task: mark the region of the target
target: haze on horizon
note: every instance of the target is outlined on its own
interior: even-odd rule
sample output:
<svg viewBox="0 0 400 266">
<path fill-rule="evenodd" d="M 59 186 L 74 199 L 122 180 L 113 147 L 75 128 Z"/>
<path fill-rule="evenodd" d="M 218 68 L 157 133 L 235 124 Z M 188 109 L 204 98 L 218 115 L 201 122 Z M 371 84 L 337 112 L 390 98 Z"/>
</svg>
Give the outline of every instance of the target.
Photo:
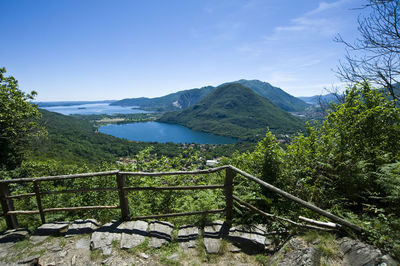
<svg viewBox="0 0 400 266">
<path fill-rule="evenodd" d="M 324 87 L 341 84 L 332 70 L 345 55 L 344 46 L 333 41 L 334 36 L 339 33 L 348 41 L 357 37 L 357 17 L 361 11 L 357 9 L 364 3 L 360 0 L 300 1 L 278 0 L 164 1 L 160 0 L 138 1 L 123 0 L 112 2 L 104 0 L 71 1 L 29 0 L 14 1 L 10 0 L 0 0 L 2 15 L 0 21 L 2 28 L 2 39 L 0 43 L 0 67 L 6 67 L 8 74 L 18 79 L 21 89 L 27 92 L 35 89 L 38 93 L 37 101 L 100 100 L 140 97 L 157 97 L 181 90 L 196 88 L 209 85 L 216 86 L 222 83 L 242 79 L 258 79 L 278 87 L 295 96 L 309 96 L 324 93 Z"/>
</svg>

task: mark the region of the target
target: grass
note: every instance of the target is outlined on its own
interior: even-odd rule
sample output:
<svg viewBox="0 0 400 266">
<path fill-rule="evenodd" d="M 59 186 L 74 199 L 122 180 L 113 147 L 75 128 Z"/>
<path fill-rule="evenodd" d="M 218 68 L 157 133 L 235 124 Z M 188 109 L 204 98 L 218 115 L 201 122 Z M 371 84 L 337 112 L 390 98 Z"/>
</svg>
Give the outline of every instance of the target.
<svg viewBox="0 0 400 266">
<path fill-rule="evenodd" d="M 143 242 L 137 246 L 133 248 L 125 250 L 129 253 L 134 254 L 135 254 L 143 252 L 146 252 L 148 249 L 149 238 L 147 236 L 144 241 L 145 242 Z"/>
<path fill-rule="evenodd" d="M 91 250 L 90 257 L 91 261 L 94 261 L 103 256 L 102 253 L 101 249 L 97 249 L 95 250 Z"/>
<path fill-rule="evenodd" d="M 311 232 L 306 233 L 302 238 L 307 242 L 314 245 L 321 255 L 321 265 L 335 265 L 341 261 L 341 255 L 339 251 L 339 247 L 336 239 L 336 235 L 331 233 L 323 232 L 309 231 Z"/>
</svg>

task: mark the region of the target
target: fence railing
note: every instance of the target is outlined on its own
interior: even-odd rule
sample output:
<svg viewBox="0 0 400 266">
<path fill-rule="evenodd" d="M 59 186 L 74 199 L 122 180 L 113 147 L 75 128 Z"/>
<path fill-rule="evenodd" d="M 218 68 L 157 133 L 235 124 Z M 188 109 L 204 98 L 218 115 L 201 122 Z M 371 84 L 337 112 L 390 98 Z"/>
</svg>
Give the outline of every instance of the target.
<svg viewBox="0 0 400 266">
<path fill-rule="evenodd" d="M 113 171 L 44 177 L 12 179 L 13 180 L 0 180 L 0 200 L 3 212 L 1 216 L 5 216 L 7 228 L 18 228 L 18 224 L 17 215 L 34 215 L 39 214 L 42 224 L 46 222 L 45 214 L 50 212 L 73 211 L 100 209 L 120 209 L 122 220 L 127 221 L 127 220 L 150 219 L 205 214 L 225 212 L 226 222 L 231 223 L 233 216 L 233 199 L 241 205 L 270 218 L 278 218 L 295 225 L 301 225 L 286 218 L 281 218 L 271 214 L 268 214 L 245 202 L 238 197 L 233 195 L 234 185 L 233 179 L 236 174 L 240 174 L 249 180 L 257 183 L 261 186 L 301 205 L 340 224 L 348 227 L 358 232 L 362 231 L 362 228 L 303 200 L 277 188 L 241 170 L 230 165 L 226 165 L 220 167 L 203 170 L 191 171 L 159 172 L 129 172 Z M 225 192 L 225 209 L 204 210 L 192 212 L 178 213 L 172 213 L 142 216 L 131 216 L 129 212 L 129 205 L 127 195 L 128 191 L 141 191 L 151 190 L 155 191 L 176 190 L 203 190 L 206 189 L 223 189 Z M 88 192 L 92 191 L 114 191 L 118 192 L 119 202 L 119 206 L 86 206 L 53 208 L 43 208 L 42 203 L 41 196 L 45 195 Z M 127 187 L 126 182 L 127 178 L 138 176 L 146 176 L 150 177 L 159 176 L 184 175 L 193 175 L 208 174 L 222 171 L 225 170 L 225 180 L 224 184 L 183 186 L 163 186 L 141 187 Z M 113 187 L 89 188 L 52 191 L 40 191 L 40 182 L 85 178 L 91 178 L 101 176 L 109 176 L 115 174 L 117 186 Z M 14 199 L 19 199 L 26 197 L 36 197 L 38 210 L 14 210 Z M 33 183 L 34 193 L 30 193 L 11 195 L 9 185 L 18 183 Z"/>
</svg>

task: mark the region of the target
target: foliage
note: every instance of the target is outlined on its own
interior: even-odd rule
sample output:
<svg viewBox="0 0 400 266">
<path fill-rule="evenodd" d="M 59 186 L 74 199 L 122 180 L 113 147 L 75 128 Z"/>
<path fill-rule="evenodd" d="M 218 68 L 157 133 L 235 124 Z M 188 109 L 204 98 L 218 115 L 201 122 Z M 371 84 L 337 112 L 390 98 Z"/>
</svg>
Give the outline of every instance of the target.
<svg viewBox="0 0 400 266">
<path fill-rule="evenodd" d="M 348 89 L 343 103 L 334 105 L 328 117 L 321 125 L 307 128 L 307 135 L 300 135 L 284 150 L 276 148 L 270 135 L 263 140 L 252 153 L 234 155 L 230 162 L 235 165 L 264 178 L 267 182 L 341 216 L 345 217 L 367 229 L 365 236 L 373 243 L 388 250 L 399 256 L 399 241 L 389 236 L 400 234 L 398 214 L 400 210 L 399 206 L 400 172 L 400 110 L 394 101 L 380 90 L 375 89 L 364 83 Z M 287 217 L 302 215 L 314 218 L 320 218 L 310 211 L 304 210 L 295 205 L 282 200 L 274 201 L 273 207 L 264 206 L 263 201 L 268 202 L 264 195 L 258 190 L 255 195 L 247 191 L 257 206 L 280 213 L 284 210 Z M 256 198 L 263 199 L 257 202 Z"/>
<path fill-rule="evenodd" d="M 37 92 L 33 91 L 29 94 L 22 92 L 18 87 L 18 81 L 12 76 L 7 77 L 3 76 L 6 72 L 5 68 L 0 68 L 0 170 L 4 169 L 8 170 L 16 168 L 22 161 L 24 152 L 31 139 L 39 135 L 44 132 L 39 126 L 38 121 L 40 114 L 35 106 L 28 102 L 33 99 Z"/>
<path fill-rule="evenodd" d="M 233 83 L 222 86 L 218 88 L 197 104 L 183 111 L 167 113 L 158 120 L 163 122 L 180 124 L 196 130 L 234 137 L 246 140 L 259 140 L 265 131 L 266 126 L 276 133 L 293 133 L 302 129 L 303 125 L 302 121 L 279 108 L 270 101 L 258 95 L 250 89 L 240 84 Z"/>
</svg>

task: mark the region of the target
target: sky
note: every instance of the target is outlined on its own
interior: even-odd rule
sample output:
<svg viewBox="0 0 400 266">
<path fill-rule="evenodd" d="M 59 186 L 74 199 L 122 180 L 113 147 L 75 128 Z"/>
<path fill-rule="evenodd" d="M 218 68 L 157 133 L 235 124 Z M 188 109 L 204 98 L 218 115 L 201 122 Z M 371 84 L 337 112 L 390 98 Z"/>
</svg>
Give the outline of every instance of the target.
<svg viewBox="0 0 400 266">
<path fill-rule="evenodd" d="M 216 86 L 226 82 L 242 79 L 257 79 L 281 88 L 294 96 L 307 96 L 323 94 L 333 86 L 343 86 L 334 71 L 340 60 L 344 59 L 345 51 L 344 46 L 333 41 L 337 33 L 350 41 L 357 38 L 357 18 L 361 12 L 359 8 L 365 2 L 361 0 L 214 0 L 148 0 L 144 1 L 128 0 L 0 0 L 0 66 L 7 69 L 6 75 L 11 75 L 18 79 L 21 91 L 29 92 L 34 89 L 38 94 L 36 101 L 100 100 L 145 97 L 156 97 L 186 89 L 198 88 L 209 85 Z"/>
</svg>

